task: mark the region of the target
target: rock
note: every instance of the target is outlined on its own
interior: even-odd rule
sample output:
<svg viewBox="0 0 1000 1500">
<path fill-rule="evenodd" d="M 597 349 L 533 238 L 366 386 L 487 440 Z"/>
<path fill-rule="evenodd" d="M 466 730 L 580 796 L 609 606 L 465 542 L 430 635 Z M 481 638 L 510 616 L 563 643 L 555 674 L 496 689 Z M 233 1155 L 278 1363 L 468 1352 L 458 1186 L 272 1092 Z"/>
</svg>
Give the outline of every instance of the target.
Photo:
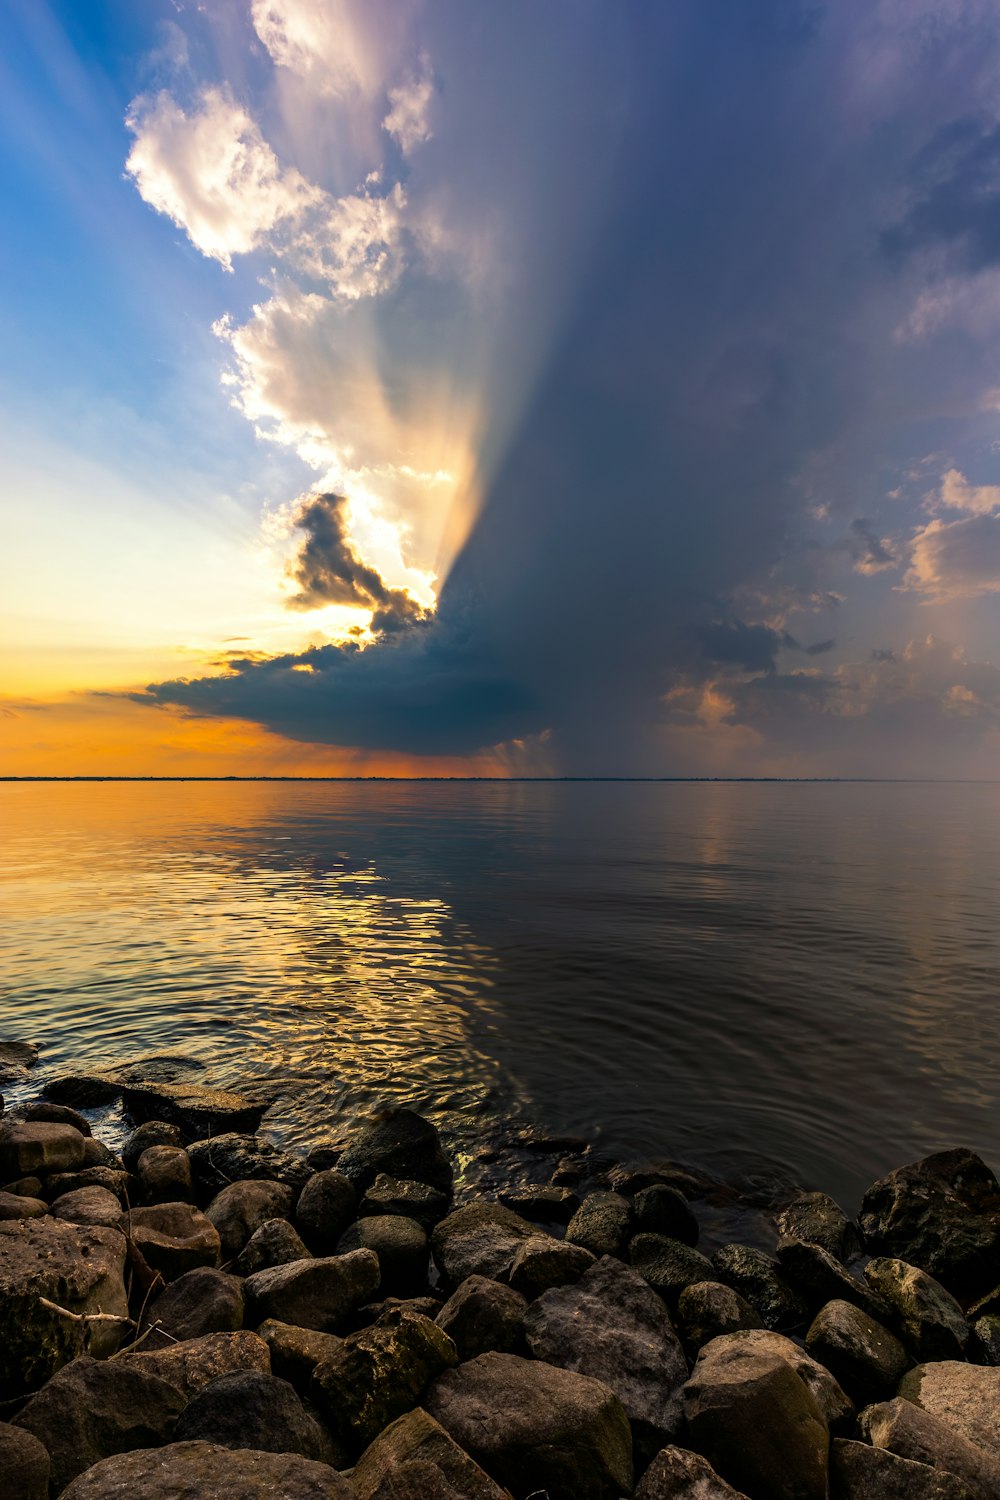
<svg viewBox="0 0 1000 1500">
<path fill-rule="evenodd" d="M 46 1178 L 44 1194 L 51 1202 L 66 1194 L 93 1187 L 99 1187 L 113 1194 L 124 1207 L 130 1202 L 133 1179 L 128 1172 L 105 1167 L 90 1167 L 75 1172 L 55 1173 Z"/>
<path fill-rule="evenodd" d="M 169 1281 L 198 1266 L 215 1266 L 219 1265 L 221 1250 L 220 1237 L 214 1225 L 198 1210 L 186 1203 L 170 1203 L 131 1210 L 129 1225 L 131 1238 L 149 1266 Z"/>
<path fill-rule="evenodd" d="M 525 1321 L 526 1342 L 536 1359 L 597 1379 L 614 1392 L 623 1405 L 640 1449 L 650 1456 L 677 1434 L 682 1418 L 681 1389 L 689 1375 L 684 1354 L 661 1299 L 634 1270 L 611 1257 L 605 1257 L 589 1268 L 575 1286 L 549 1289 L 529 1308 Z"/>
<path fill-rule="evenodd" d="M 38 1100 L 23 1106 L 17 1110 L 11 1112 L 11 1117 L 27 1122 L 60 1124 L 71 1126 L 87 1139 L 92 1136 L 91 1124 L 76 1110 L 44 1100 Z"/>
<path fill-rule="evenodd" d="M 119 1097 L 120 1087 L 114 1080 L 100 1073 L 88 1074 L 68 1074 L 47 1080 L 43 1086 L 43 1093 L 48 1100 L 77 1109 L 97 1108 L 112 1103 Z"/>
<path fill-rule="evenodd" d="M 719 1278 L 732 1285 L 756 1310 L 769 1330 L 793 1328 L 807 1321 L 808 1310 L 780 1270 L 777 1262 L 762 1250 L 730 1243 L 711 1257 Z"/>
<path fill-rule="evenodd" d="M 322 1332 L 337 1332 L 349 1315 L 369 1299 L 378 1288 L 380 1275 L 377 1257 L 371 1251 L 362 1249 L 343 1256 L 313 1259 L 283 1265 L 259 1272 L 248 1278 L 245 1284 L 250 1320 L 256 1322 L 273 1319 Z"/>
<path fill-rule="evenodd" d="M 31 1433 L 19 1427 L 0 1421 L 0 1473 L 8 1500 L 49 1500 L 49 1487 L 51 1464 L 48 1452 L 42 1443 Z"/>
<path fill-rule="evenodd" d="M 83 1137 L 73 1126 L 41 1122 L 33 1123 L 5 1119 L 0 1125 L 0 1175 L 4 1180 L 37 1172 L 47 1173 L 73 1170 L 83 1165 L 84 1152 Z"/>
<path fill-rule="evenodd" d="M 968 1441 L 939 1418 L 908 1401 L 898 1398 L 888 1402 L 871 1406 L 861 1413 L 859 1424 L 864 1434 L 874 1446 L 887 1450 L 904 1459 L 941 1469 L 963 1480 L 978 1500 L 994 1500 L 1000 1493 L 1000 1463 L 975 1444 Z"/>
<path fill-rule="evenodd" d="M 601 1191 L 590 1194 L 582 1203 L 568 1224 L 565 1237 L 568 1243 L 581 1245 L 596 1257 L 608 1255 L 623 1256 L 630 1235 L 632 1223 L 632 1209 L 627 1199 L 616 1193 Z"/>
<path fill-rule="evenodd" d="M 115 1364 L 151 1371 L 179 1389 L 186 1399 L 190 1399 L 196 1391 L 220 1376 L 240 1370 L 258 1370 L 270 1373 L 269 1347 L 255 1334 L 246 1330 L 229 1333 L 216 1333 L 170 1345 L 162 1350 L 130 1352 L 119 1355 Z"/>
<path fill-rule="evenodd" d="M 10 1195 L 27 1197 L 39 1200 L 43 1199 L 43 1185 L 40 1178 L 33 1176 L 28 1176 L 17 1179 L 5 1185 L 3 1190 Z"/>
<path fill-rule="evenodd" d="M 422 1182 L 396 1178 L 381 1172 L 365 1194 L 358 1210 L 359 1217 L 365 1217 L 395 1214 L 414 1219 L 428 1232 L 447 1213 L 450 1200 L 449 1195 Z"/>
<path fill-rule="evenodd" d="M 123 1162 L 111 1149 L 92 1136 L 86 1135 L 84 1139 L 84 1153 L 83 1160 L 84 1168 L 96 1166 L 108 1167 L 118 1171 L 123 1170 Z"/>
<path fill-rule="evenodd" d="M 524 1342 L 524 1320 L 529 1306 L 525 1297 L 510 1287 L 475 1274 L 463 1281 L 437 1314 L 435 1322 L 454 1341 L 461 1360 L 466 1361 L 486 1352 L 514 1352 L 520 1350 Z"/>
<path fill-rule="evenodd" d="M 809 1390 L 827 1427 L 834 1432 L 847 1432 L 853 1429 L 855 1412 L 853 1404 L 830 1371 L 789 1338 L 770 1330 L 748 1330 L 720 1337 L 701 1352 L 714 1358 L 727 1351 L 729 1359 L 739 1354 L 750 1354 L 783 1359 Z"/>
<path fill-rule="evenodd" d="M 803 1240 L 784 1238 L 778 1242 L 777 1255 L 782 1272 L 806 1305 L 813 1309 L 835 1300 L 846 1301 L 858 1307 L 875 1321 L 886 1322 L 891 1319 L 891 1310 L 866 1282 L 854 1276 L 820 1245 Z"/>
<path fill-rule="evenodd" d="M 536 1185 L 512 1188 L 499 1194 L 499 1202 L 524 1218 L 535 1223 L 568 1225 L 580 1205 L 578 1196 L 565 1187 L 546 1185 Z"/>
<path fill-rule="evenodd" d="M 452 1168 L 442 1149 L 437 1129 L 410 1109 L 396 1108 L 387 1110 L 351 1133 L 337 1164 L 338 1170 L 350 1180 L 359 1194 L 367 1193 L 380 1174 L 425 1183 L 450 1197 L 452 1190 Z"/>
<path fill-rule="evenodd" d="M 454 1441 L 441 1425 L 420 1408 L 399 1418 L 383 1431 L 363 1453 L 351 1475 L 352 1487 L 359 1500 L 510 1500 L 509 1492 L 500 1488 Z"/>
<path fill-rule="evenodd" d="M 426 1285 L 429 1259 L 429 1242 L 424 1229 L 416 1221 L 400 1215 L 380 1215 L 359 1220 L 349 1226 L 337 1244 L 337 1253 L 342 1254 L 357 1249 L 368 1249 L 377 1255 L 380 1268 L 380 1289 L 383 1294 L 404 1296 Z"/>
<path fill-rule="evenodd" d="M 37 1045 L 21 1041 L 4 1039 L 0 1041 L 0 1084 L 7 1084 L 26 1080 L 30 1069 L 38 1062 L 39 1050 Z"/>
<path fill-rule="evenodd" d="M 627 1417 L 617 1397 L 597 1380 L 540 1362 L 501 1353 L 486 1353 L 441 1376 L 431 1387 L 424 1404 L 458 1444 L 499 1483 L 508 1487 L 519 1500 L 538 1491 L 548 1491 L 549 1500 L 615 1500 L 632 1489 L 632 1443 Z"/>
<path fill-rule="evenodd" d="M 850 1440 L 835 1439 L 831 1449 L 831 1469 L 836 1500 L 974 1500 L 974 1494 L 963 1481 L 943 1471 L 900 1458 L 885 1450 Z"/>
<path fill-rule="evenodd" d="M 143 1153 L 154 1146 L 169 1146 L 183 1149 L 183 1137 L 177 1126 L 161 1120 L 151 1120 L 137 1127 L 127 1139 L 121 1153 L 124 1165 L 130 1172 L 135 1172 Z"/>
<path fill-rule="evenodd" d="M 147 1350 L 169 1347 L 173 1343 L 198 1338 L 211 1333 L 232 1332 L 243 1328 L 244 1296 L 242 1282 L 236 1277 L 211 1267 L 200 1267 L 187 1272 L 167 1286 L 147 1309 L 143 1325 L 157 1330 L 145 1337 L 142 1347 Z"/>
<path fill-rule="evenodd" d="M 259 1179 L 235 1182 L 215 1196 L 204 1212 L 218 1231 L 224 1260 L 229 1261 L 243 1250 L 253 1233 L 269 1220 L 286 1218 L 292 1212 L 293 1192 L 288 1186 L 280 1182 Z"/>
<path fill-rule="evenodd" d="M 936 1416 L 970 1442 L 978 1445 L 995 1458 L 1000 1458 L 1000 1369 L 972 1365 L 961 1362 L 947 1361 L 922 1364 L 908 1372 L 900 1383 L 899 1396 Z"/>
<path fill-rule="evenodd" d="M 0 1222 L 28 1218 L 38 1218 L 46 1216 L 49 1211 L 48 1205 L 42 1199 L 18 1195 L 0 1190 Z"/>
<path fill-rule="evenodd" d="M 345 1148 L 345 1141 L 341 1139 L 336 1140 L 328 1138 L 313 1144 L 308 1150 L 305 1160 L 312 1171 L 316 1172 L 326 1170 L 336 1166 Z"/>
<path fill-rule="evenodd" d="M 581 1275 L 596 1263 L 594 1255 L 582 1246 L 555 1239 L 550 1235 L 539 1234 L 521 1243 L 509 1272 L 510 1285 L 530 1300 L 551 1288 L 578 1281 Z"/>
<path fill-rule="evenodd" d="M 106 1457 L 137 1447 L 147 1447 L 168 1441 L 185 1401 L 179 1390 L 153 1372 L 129 1367 L 119 1360 L 96 1360 L 84 1355 L 63 1367 L 23 1408 L 13 1422 L 35 1436 L 50 1455 L 52 1490 L 57 1495 L 79 1474 Z"/>
<path fill-rule="evenodd" d="M 859 1219 L 869 1253 L 899 1258 L 929 1273 L 962 1301 L 972 1300 L 995 1285 L 1000 1254 L 1000 1183 L 975 1152 L 960 1149 L 934 1154 L 889 1174 L 866 1190 Z"/>
<path fill-rule="evenodd" d="M 714 1340 L 702 1350 L 683 1395 L 688 1439 L 725 1480 L 754 1500 L 827 1500 L 828 1429 L 810 1388 L 781 1356 L 738 1343 L 754 1336 L 737 1334 Z"/>
<path fill-rule="evenodd" d="M 343 1340 L 334 1335 L 321 1333 L 270 1319 L 259 1325 L 258 1334 L 270 1351 L 272 1372 L 291 1383 L 302 1393 L 307 1393 L 311 1388 L 312 1376 L 317 1364 L 333 1358 Z"/>
<path fill-rule="evenodd" d="M 832 1373 L 841 1387 L 859 1407 L 892 1394 L 911 1361 L 905 1349 L 889 1331 L 852 1304 L 835 1300 L 825 1305 L 817 1315 L 806 1334 L 805 1345 L 808 1352 Z"/>
<path fill-rule="evenodd" d="M 536 1235 L 536 1227 L 499 1204 L 476 1202 L 458 1209 L 439 1222 L 432 1234 L 433 1258 L 445 1278 L 455 1287 L 474 1274 L 494 1280 L 507 1278 L 521 1244 Z"/>
<path fill-rule="evenodd" d="M 117 1348 L 127 1325 L 127 1302 L 123 1276 L 126 1248 L 122 1234 L 108 1229 L 85 1228 L 46 1217 L 0 1223 L 0 1329 L 0 1400 L 7 1400 L 38 1387 L 88 1346 L 93 1354 L 108 1355 Z M 42 1304 L 45 1298 L 76 1315 L 105 1314 L 110 1319 L 83 1323 L 63 1316 Z"/>
<path fill-rule="evenodd" d="M 655 1183 L 638 1191 L 633 1200 L 633 1227 L 635 1232 L 649 1232 L 662 1234 L 693 1247 L 697 1245 L 699 1234 L 698 1222 L 685 1197 L 678 1189 L 662 1183 Z"/>
<path fill-rule="evenodd" d="M 182 1147 L 161 1144 L 148 1147 L 141 1155 L 136 1168 L 143 1201 L 149 1204 L 157 1204 L 167 1202 L 188 1202 L 193 1200 L 194 1190 L 190 1160 L 187 1153 Z"/>
<path fill-rule="evenodd" d="M 711 1262 L 693 1248 L 679 1241 L 658 1234 L 642 1233 L 633 1238 L 629 1247 L 629 1257 L 632 1264 L 647 1281 L 671 1306 L 675 1306 L 684 1288 L 695 1283 L 714 1279 L 714 1270 Z"/>
<path fill-rule="evenodd" d="M 329 1466 L 291 1454 L 281 1454 L 224 1448 L 201 1442 L 189 1442 L 125 1454 L 103 1461 L 77 1479 L 61 1500 L 120 1500 L 125 1497 L 147 1500 L 245 1500 L 354 1500 L 350 1483 Z"/>
<path fill-rule="evenodd" d="M 117 1197 L 105 1188 L 97 1186 L 78 1189 L 60 1196 L 51 1204 L 51 1213 L 54 1218 L 81 1225 L 100 1226 L 115 1229 L 122 1225 L 124 1216 L 122 1206 Z"/>
<path fill-rule="evenodd" d="M 195 1140 L 229 1132 L 253 1132 L 260 1123 L 265 1107 L 231 1091 L 213 1088 L 191 1082 L 157 1083 L 146 1082 L 124 1087 L 121 1092 L 124 1110 L 137 1124 L 149 1120 L 163 1120 L 177 1125 L 186 1139 Z"/>
<path fill-rule="evenodd" d="M 1000 1315 L 990 1314 L 977 1319 L 971 1330 L 970 1347 L 977 1362 L 987 1365 L 1000 1365 Z"/>
<path fill-rule="evenodd" d="M 331 1357 L 320 1362 L 314 1370 L 312 1387 L 315 1398 L 337 1439 L 349 1453 L 358 1454 L 390 1423 L 415 1407 L 431 1381 L 457 1362 L 457 1351 L 451 1339 L 429 1318 L 403 1311 L 385 1314 L 378 1323 L 346 1337 Z"/>
<path fill-rule="evenodd" d="M 229 1448 L 297 1454 L 320 1462 L 326 1454 L 327 1444 L 320 1425 L 306 1410 L 292 1386 L 286 1381 L 260 1371 L 240 1371 L 222 1376 L 202 1387 L 185 1408 L 176 1428 L 175 1441 L 202 1441 Z"/>
<path fill-rule="evenodd" d="M 296 1225 L 304 1240 L 316 1254 L 328 1254 L 334 1251 L 343 1234 L 356 1218 L 357 1198 L 353 1184 L 341 1173 L 334 1169 L 327 1169 L 314 1174 L 301 1192 L 296 1209 Z"/>
<path fill-rule="evenodd" d="M 206 1199 L 210 1199 L 235 1182 L 249 1180 L 267 1180 L 285 1183 L 297 1196 L 314 1173 L 304 1160 L 252 1135 L 228 1132 L 208 1139 L 195 1141 L 187 1146 L 196 1188 Z"/>
<path fill-rule="evenodd" d="M 891 1308 L 893 1325 L 916 1358 L 922 1362 L 962 1358 L 969 1336 L 968 1324 L 957 1301 L 944 1287 L 925 1272 L 898 1259 L 882 1258 L 870 1261 L 864 1268 L 865 1277 L 877 1295 Z"/>
<path fill-rule="evenodd" d="M 838 1261 L 845 1263 L 861 1253 L 861 1240 L 857 1229 L 834 1200 L 821 1192 L 809 1192 L 800 1194 L 779 1213 L 776 1220 L 781 1237 L 809 1242 L 819 1245 Z"/>
<path fill-rule="evenodd" d="M 311 1259 L 310 1253 L 291 1224 L 282 1219 L 271 1219 L 256 1229 L 231 1267 L 236 1275 L 247 1277 L 259 1271 L 301 1260 Z"/>
<path fill-rule="evenodd" d="M 663 1449 L 643 1475 L 635 1491 L 635 1500 L 746 1500 L 745 1496 L 735 1490 L 720 1477 L 702 1456 L 682 1448 L 670 1446 Z"/>
<path fill-rule="evenodd" d="M 687 1349 L 695 1353 L 713 1338 L 741 1330 L 763 1328 L 763 1322 L 753 1307 L 732 1288 L 715 1281 L 691 1283 L 683 1289 L 678 1300 L 676 1319 L 678 1329 Z"/>
</svg>

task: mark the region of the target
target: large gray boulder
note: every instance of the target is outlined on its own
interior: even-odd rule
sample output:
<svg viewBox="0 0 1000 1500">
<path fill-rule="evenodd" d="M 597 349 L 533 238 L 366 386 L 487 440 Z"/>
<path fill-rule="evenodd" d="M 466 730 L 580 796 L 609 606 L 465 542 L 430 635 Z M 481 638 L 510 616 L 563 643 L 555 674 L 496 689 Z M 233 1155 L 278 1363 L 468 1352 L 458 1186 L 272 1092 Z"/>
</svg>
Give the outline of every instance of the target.
<svg viewBox="0 0 1000 1500">
<path fill-rule="evenodd" d="M 892 1258 L 876 1258 L 864 1267 L 864 1275 L 874 1290 L 891 1308 L 894 1327 L 917 1360 L 924 1361 L 959 1359 L 963 1356 L 969 1337 L 969 1326 L 958 1302 L 946 1288 L 925 1272 L 900 1260 Z"/>
<path fill-rule="evenodd" d="M 859 1415 L 859 1426 L 870 1443 L 908 1460 L 941 1469 L 963 1480 L 980 1500 L 995 1500 L 1000 1494 L 1000 1461 L 964 1437 L 945 1421 L 907 1400 L 896 1398 L 891 1401 L 870 1406 Z"/>
<path fill-rule="evenodd" d="M 0 1222 L 0 1401 L 39 1388 L 63 1365 L 88 1348 L 96 1355 L 110 1355 L 118 1347 L 127 1327 L 128 1310 L 124 1278 L 126 1243 L 120 1232 L 104 1228 L 86 1228 L 47 1217 Z"/>
<path fill-rule="evenodd" d="M 718 1475 L 704 1457 L 689 1450 L 669 1445 L 657 1455 L 642 1477 L 635 1491 L 635 1500 L 746 1500 L 745 1496 L 734 1489 Z"/>
<path fill-rule="evenodd" d="M 72 1171 L 84 1165 L 84 1138 L 80 1131 L 69 1125 L 46 1122 L 26 1122 L 6 1119 L 0 1126 L 0 1182 L 6 1182 L 29 1174 Z"/>
<path fill-rule="evenodd" d="M 122 1500 L 122 1496 L 144 1500 L 237 1500 L 356 1500 L 349 1482 L 333 1468 L 292 1454 L 229 1449 L 202 1442 L 185 1442 L 154 1449 L 127 1453 L 103 1461 L 76 1479 L 60 1500 Z"/>
<path fill-rule="evenodd" d="M 418 1408 L 394 1421 L 365 1450 L 351 1474 L 352 1487 L 359 1500 L 509 1500 L 509 1492 L 497 1485 L 428 1413 Z"/>
<path fill-rule="evenodd" d="M 1000 1243 L 1000 1183 L 979 1156 L 965 1148 L 937 1153 L 896 1170 L 870 1187 L 864 1195 L 859 1219 L 869 1253 L 898 1258 L 929 1273 L 964 1303 L 976 1298 L 996 1285 Z"/>
<path fill-rule="evenodd" d="M 1000 1458 L 1000 1368 L 977 1366 L 955 1361 L 925 1363 L 908 1372 L 900 1383 L 898 1395 L 936 1416 L 969 1441 L 978 1445 L 996 1458 Z"/>
<path fill-rule="evenodd" d="M 831 1452 L 831 1473 L 836 1500 L 975 1500 L 974 1494 L 962 1480 L 944 1471 L 898 1457 L 886 1450 L 851 1440 L 834 1439 Z"/>
<path fill-rule="evenodd" d="M 256 1273 L 245 1281 L 249 1322 L 274 1319 L 322 1332 L 339 1332 L 348 1316 L 373 1296 L 379 1286 L 380 1272 L 377 1257 L 369 1250 L 362 1249 L 344 1255 L 293 1262 Z"/>
<path fill-rule="evenodd" d="M 537 1227 L 498 1203 L 476 1202 L 458 1209 L 439 1222 L 434 1229 L 432 1239 L 434 1260 L 445 1278 L 455 1287 L 474 1274 L 494 1280 L 507 1280 L 519 1249 L 524 1242 L 537 1236 Z"/>
<path fill-rule="evenodd" d="M 391 1108 L 352 1131 L 337 1163 L 338 1170 L 350 1180 L 359 1194 L 367 1193 L 381 1174 L 427 1184 L 450 1197 L 452 1190 L 452 1167 L 443 1151 L 437 1130 L 431 1123 L 413 1111 L 405 1108 Z"/>
<path fill-rule="evenodd" d="M 513 1288 L 481 1276 L 470 1276 L 460 1284 L 435 1317 L 437 1324 L 455 1343 L 461 1360 L 466 1361 L 486 1352 L 520 1352 L 524 1341 L 524 1325 L 528 1306 L 527 1299 Z"/>
<path fill-rule="evenodd" d="M 230 1448 L 297 1454 L 316 1461 L 325 1461 L 329 1457 L 327 1440 L 318 1422 L 305 1408 L 291 1384 L 265 1372 L 243 1370 L 222 1376 L 202 1387 L 184 1409 L 176 1425 L 175 1441 L 202 1441 Z"/>
<path fill-rule="evenodd" d="M 627 1417 L 617 1397 L 598 1380 L 543 1363 L 507 1354 L 487 1353 L 441 1376 L 430 1389 L 423 1405 L 484 1469 L 519 1500 L 540 1491 L 548 1491 L 549 1500 L 617 1500 L 632 1490 L 632 1439 Z"/>
<path fill-rule="evenodd" d="M 287 1219 L 292 1210 L 294 1198 L 293 1191 L 286 1184 L 273 1180 L 252 1179 L 235 1182 L 213 1197 L 204 1214 L 219 1232 L 223 1261 L 230 1261 L 243 1250 L 253 1233 L 265 1223 L 274 1219 Z"/>
<path fill-rule="evenodd" d="M 831 1372 L 841 1387 L 859 1407 L 894 1394 L 900 1379 L 911 1363 L 911 1359 L 899 1341 L 885 1328 L 852 1304 L 841 1301 L 832 1301 L 820 1310 L 807 1332 L 805 1346 L 808 1352 Z"/>
<path fill-rule="evenodd" d="M 662 1301 L 637 1272 L 608 1255 L 596 1263 L 575 1285 L 546 1291 L 531 1307 L 524 1322 L 528 1345 L 536 1359 L 601 1380 L 621 1401 L 642 1450 L 650 1455 L 677 1435 L 683 1416 L 681 1391 L 688 1374 L 686 1359 Z"/>
<path fill-rule="evenodd" d="M 746 1330 L 723 1336 L 705 1346 L 703 1353 L 717 1357 L 722 1351 L 778 1357 L 788 1364 L 808 1388 L 820 1411 L 824 1421 L 831 1431 L 846 1433 L 854 1427 L 855 1407 L 830 1371 L 790 1338 L 770 1330 Z"/>
</svg>

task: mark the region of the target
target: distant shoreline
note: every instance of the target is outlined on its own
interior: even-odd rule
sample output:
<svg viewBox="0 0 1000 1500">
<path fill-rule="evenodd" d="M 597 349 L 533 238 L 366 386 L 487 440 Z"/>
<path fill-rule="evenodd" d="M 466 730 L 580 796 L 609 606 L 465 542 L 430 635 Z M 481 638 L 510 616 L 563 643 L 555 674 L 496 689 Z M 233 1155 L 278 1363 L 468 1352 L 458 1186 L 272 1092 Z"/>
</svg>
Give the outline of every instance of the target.
<svg viewBox="0 0 1000 1500">
<path fill-rule="evenodd" d="M 632 777 L 622 776 L 373 776 L 351 775 L 308 776 L 276 775 L 183 776 L 153 775 L 137 776 L 108 774 L 60 776 L 32 775 L 0 775 L 0 784 L 133 782 L 138 783 L 366 783 L 486 783 L 593 784 L 612 783 L 635 784 L 779 784 L 802 785 L 817 784 L 872 785 L 1000 785 L 1000 778 L 805 777 L 695 776 Z"/>
</svg>

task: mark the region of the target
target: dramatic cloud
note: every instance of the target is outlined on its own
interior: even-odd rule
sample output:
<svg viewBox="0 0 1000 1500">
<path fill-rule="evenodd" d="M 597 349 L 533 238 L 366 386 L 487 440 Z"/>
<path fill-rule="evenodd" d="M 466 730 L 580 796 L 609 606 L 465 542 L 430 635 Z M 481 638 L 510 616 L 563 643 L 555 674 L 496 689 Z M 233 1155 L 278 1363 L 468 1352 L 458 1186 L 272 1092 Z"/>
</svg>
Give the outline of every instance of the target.
<svg viewBox="0 0 1000 1500">
<path fill-rule="evenodd" d="M 853 520 L 850 527 L 851 537 L 850 549 L 856 571 L 866 576 L 898 566 L 899 559 L 888 538 L 879 538 L 869 520 L 859 517 Z"/>
<path fill-rule="evenodd" d="M 974 515 L 968 519 L 949 523 L 936 519 L 918 531 L 912 544 L 911 566 L 905 580 L 909 586 L 936 599 L 960 599 L 1000 592 L 1000 515 Z"/>
<path fill-rule="evenodd" d="M 425 620 L 425 612 L 405 591 L 388 587 L 377 570 L 363 563 L 349 536 L 346 522 L 347 500 L 337 494 L 322 494 L 308 498 L 295 513 L 295 525 L 306 535 L 289 571 L 296 588 L 288 602 L 292 608 L 307 610 L 330 604 L 355 605 L 372 611 L 371 630 L 377 634 L 390 633 Z"/>
</svg>

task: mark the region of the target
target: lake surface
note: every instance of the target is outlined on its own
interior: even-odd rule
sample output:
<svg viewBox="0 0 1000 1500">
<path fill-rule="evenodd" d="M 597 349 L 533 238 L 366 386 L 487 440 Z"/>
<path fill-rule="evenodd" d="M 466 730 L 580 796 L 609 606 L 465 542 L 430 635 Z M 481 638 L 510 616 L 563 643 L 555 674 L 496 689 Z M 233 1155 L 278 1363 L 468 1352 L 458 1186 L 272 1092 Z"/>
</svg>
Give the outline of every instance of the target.
<svg viewBox="0 0 1000 1500">
<path fill-rule="evenodd" d="M 851 1207 L 872 1178 L 931 1149 L 967 1143 L 1000 1168 L 1000 784 L 368 783 L 8 784 L 0 785 L 0 1034 L 40 1042 L 42 1074 L 173 1051 L 206 1063 L 205 1080 L 227 1086 L 266 1078 L 279 1096 L 263 1130 L 283 1144 L 307 1144 L 384 1101 L 411 1102 L 464 1142 L 530 1124 L 550 1132 L 580 1134 L 616 1156 L 664 1155 L 724 1174 L 794 1180 L 832 1192 Z"/>
</svg>

